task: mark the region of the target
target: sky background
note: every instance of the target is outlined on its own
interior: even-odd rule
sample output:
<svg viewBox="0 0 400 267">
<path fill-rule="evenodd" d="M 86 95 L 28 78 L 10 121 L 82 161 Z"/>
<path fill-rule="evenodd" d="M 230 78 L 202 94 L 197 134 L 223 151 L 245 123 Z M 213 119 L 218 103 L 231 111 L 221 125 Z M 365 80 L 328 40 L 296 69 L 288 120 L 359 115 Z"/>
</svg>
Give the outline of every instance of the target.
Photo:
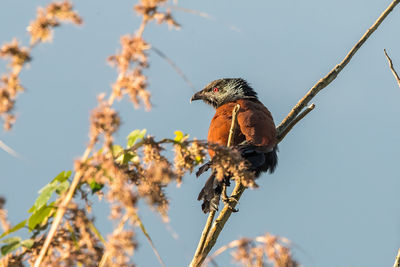
<svg viewBox="0 0 400 267">
<path fill-rule="evenodd" d="M 279 165 L 274 175 L 263 175 L 258 181 L 260 189 L 246 191 L 240 202 L 239 213 L 233 214 L 220 236 L 215 249 L 239 237 L 255 237 L 267 232 L 288 238 L 295 244 L 294 257 L 305 266 L 391 266 L 400 245 L 400 214 L 399 210 L 400 92 L 383 53 L 385 47 L 400 72 L 400 7 L 396 8 L 359 51 L 335 81 L 314 98 L 316 109 L 297 125 L 279 146 Z M 261 101 L 270 109 L 277 125 L 305 93 L 340 61 L 388 5 L 389 0 L 339 0 L 335 1 L 307 0 L 268 1 L 205 0 L 201 1 L 179 1 L 179 6 L 207 13 L 215 19 L 209 19 L 173 9 L 173 14 L 183 28 L 178 31 L 152 24 L 145 29 L 144 38 L 171 58 L 185 73 L 198 90 L 211 81 L 223 77 L 241 77 L 247 79 L 258 93 Z M 109 92 L 117 72 L 106 64 L 106 58 L 120 48 L 119 37 L 138 28 L 140 20 L 132 10 L 134 1 L 89 1 L 73 1 L 84 21 L 84 26 L 67 25 L 56 29 L 53 43 L 38 46 L 33 52 L 33 60 L 20 76 L 27 91 L 19 96 L 16 104 L 17 122 L 11 132 L 0 132 L 0 139 L 22 155 L 22 159 L 15 158 L 0 149 L 0 195 L 6 197 L 10 221 L 17 223 L 28 217 L 27 211 L 37 196 L 37 191 L 61 171 L 72 169 L 73 163 L 83 152 L 88 140 L 88 114 L 97 104 L 96 96 L 102 92 Z M 206 139 L 209 123 L 215 111 L 201 102 L 188 103 L 193 91 L 162 58 L 151 52 L 148 74 L 154 107 L 152 111 L 136 110 L 127 99 L 114 105 L 121 113 L 123 124 L 115 138 L 122 144 L 131 130 L 144 128 L 158 139 L 172 137 L 175 130 L 180 130 L 200 139 Z M 194 175 L 186 175 L 180 189 L 171 184 L 167 191 L 171 200 L 169 225 L 180 237 L 175 240 L 159 216 L 142 204 L 139 213 L 167 266 L 187 266 L 193 254 L 206 219 L 196 199 L 206 177 L 196 179 Z M 0 11 L 0 43 L 8 42 L 15 36 L 25 44 L 30 41 L 25 27 L 35 18 L 37 5 L 46 5 L 49 1 L 2 0 Z M 133 261 L 139 266 L 160 266 L 139 228 L 137 234 L 140 245 Z M 105 235 L 112 225 L 107 220 L 107 209 L 96 203 L 94 213 L 98 217 L 96 224 Z M 228 252 L 216 259 L 220 266 L 229 266 L 232 262 Z M 5 72 L 5 64 L 0 63 L 0 71 Z"/>
</svg>

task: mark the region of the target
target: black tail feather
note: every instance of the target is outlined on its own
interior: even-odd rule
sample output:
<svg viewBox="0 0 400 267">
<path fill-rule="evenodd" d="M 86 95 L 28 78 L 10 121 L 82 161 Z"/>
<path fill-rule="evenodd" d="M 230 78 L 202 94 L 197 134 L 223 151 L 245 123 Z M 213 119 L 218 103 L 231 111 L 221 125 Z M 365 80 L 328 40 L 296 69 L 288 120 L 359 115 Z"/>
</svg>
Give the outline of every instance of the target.
<svg viewBox="0 0 400 267">
<path fill-rule="evenodd" d="M 203 213 L 207 213 L 212 210 L 218 210 L 219 203 L 222 190 L 222 186 L 223 182 L 218 181 L 215 177 L 215 173 L 213 172 L 209 178 L 207 180 L 204 186 L 200 192 L 198 198 L 198 200 L 203 200 L 202 207 Z"/>
<path fill-rule="evenodd" d="M 278 159 L 277 154 L 278 148 L 279 147 L 275 146 L 272 151 L 265 154 L 266 159 L 266 163 L 267 169 L 269 172 L 269 173 L 273 173 L 274 172 L 276 168 L 278 163 Z"/>
<path fill-rule="evenodd" d="M 274 150 L 267 152 L 260 150 L 257 146 L 251 145 L 241 145 L 237 147 L 237 148 L 243 158 L 247 160 L 250 164 L 249 169 L 255 172 L 255 176 L 257 177 L 263 172 L 268 172 L 273 173 L 276 167 L 278 162 L 277 153 L 277 146 L 272 149 Z"/>
<path fill-rule="evenodd" d="M 272 173 L 274 172 L 278 162 L 277 151 L 278 150 L 277 146 L 273 148 L 273 150 L 268 152 L 260 151 L 256 146 L 248 145 L 244 145 L 242 146 L 238 146 L 237 148 L 243 158 L 245 158 L 249 163 L 250 170 L 254 171 L 257 178 L 262 172 L 267 172 Z M 198 200 L 203 201 L 202 205 L 202 209 L 204 213 L 208 213 L 212 210 L 218 210 L 220 198 L 222 191 L 222 187 L 224 183 L 228 186 L 230 185 L 230 176 L 227 174 L 223 181 L 218 181 L 215 177 L 215 172 L 213 171 L 200 192 L 198 196 Z M 209 161 L 200 167 L 196 174 L 197 177 L 211 168 L 213 162 Z"/>
<path fill-rule="evenodd" d="M 208 162 L 204 164 L 200 167 L 199 168 L 197 172 L 196 171 L 196 176 L 197 178 L 202 174 L 205 172 L 211 167 L 212 163 L 213 162 L 209 161 Z"/>
</svg>

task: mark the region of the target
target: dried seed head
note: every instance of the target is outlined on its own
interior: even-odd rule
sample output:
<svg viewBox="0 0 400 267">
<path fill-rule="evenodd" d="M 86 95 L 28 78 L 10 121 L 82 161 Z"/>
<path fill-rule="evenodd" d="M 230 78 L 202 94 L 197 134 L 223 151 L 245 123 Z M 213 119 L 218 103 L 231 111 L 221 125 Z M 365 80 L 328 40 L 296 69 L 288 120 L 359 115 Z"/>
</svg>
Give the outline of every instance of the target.
<svg viewBox="0 0 400 267">
<path fill-rule="evenodd" d="M 30 53 L 28 48 L 24 47 L 20 47 L 18 41 L 15 39 L 13 39 L 12 42 L 4 44 L 0 49 L 0 57 L 3 58 L 7 58 L 11 59 L 11 62 L 9 66 L 14 74 L 18 74 L 22 68 L 24 64 L 30 61 L 31 59 Z"/>
<path fill-rule="evenodd" d="M 93 110 L 91 114 L 90 121 L 90 132 L 89 137 L 90 135 L 91 144 L 97 142 L 99 135 L 103 134 L 105 138 L 106 147 L 109 147 L 113 141 L 112 134 L 117 131 L 120 125 L 121 121 L 118 113 L 113 109 L 111 107 L 105 100 L 104 102 L 100 96 L 99 98 L 99 103 L 98 107 Z"/>
<path fill-rule="evenodd" d="M 138 63 L 140 66 L 145 67 L 148 65 L 148 56 L 145 50 L 149 50 L 151 46 L 147 43 L 140 37 L 128 35 L 121 36 L 121 42 L 122 50 L 121 52 L 109 57 L 108 59 L 111 64 L 117 66 L 120 73 L 125 73 L 129 68 L 132 63 Z"/>
<path fill-rule="evenodd" d="M 53 33 L 53 28 L 59 26 L 61 22 L 70 22 L 78 25 L 82 25 L 82 19 L 77 12 L 73 11 L 73 7 L 71 3 L 66 1 L 59 3 L 52 3 L 48 5 L 45 9 L 39 8 L 37 12 L 37 18 L 31 22 L 27 29 L 31 36 L 31 44 L 34 44 L 38 42 L 42 42 L 51 41 Z"/>
</svg>

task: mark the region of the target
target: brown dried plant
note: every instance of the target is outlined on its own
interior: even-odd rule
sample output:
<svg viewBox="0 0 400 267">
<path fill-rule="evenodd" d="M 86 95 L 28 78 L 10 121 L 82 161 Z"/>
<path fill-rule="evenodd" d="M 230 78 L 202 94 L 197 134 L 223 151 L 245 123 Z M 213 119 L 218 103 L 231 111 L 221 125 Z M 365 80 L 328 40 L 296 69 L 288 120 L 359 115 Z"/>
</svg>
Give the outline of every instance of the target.
<svg viewBox="0 0 400 267">
<path fill-rule="evenodd" d="M 72 5 L 69 1 L 57 2 L 51 3 L 44 9 L 39 7 L 37 13 L 37 18 L 31 22 L 27 29 L 31 36 L 31 44 L 32 46 L 39 42 L 47 42 L 52 40 L 53 34 L 53 28 L 59 26 L 61 22 L 70 22 L 77 25 L 81 25 L 83 22 L 82 18 L 74 11 Z"/>
<path fill-rule="evenodd" d="M 297 262 L 292 257 L 290 249 L 291 242 L 285 238 L 284 238 L 267 233 L 263 236 L 260 236 L 252 239 L 248 238 L 243 238 L 233 241 L 217 250 L 217 251 L 206 260 L 206 264 L 213 260 L 220 254 L 227 250 L 237 248 L 232 253 L 233 260 L 243 266 L 254 266 L 261 267 L 265 266 L 284 267 L 294 267 L 299 266 Z"/>
<path fill-rule="evenodd" d="M 31 22 L 27 29 L 31 36 L 31 43 L 30 47 L 21 47 L 19 43 L 15 38 L 9 43 L 3 44 L 0 48 L 0 58 L 11 60 L 9 66 L 8 64 L 9 73 L 1 75 L 0 84 L 0 115 L 4 122 L 3 126 L 5 130 L 10 130 L 16 119 L 13 111 L 18 93 L 24 91 L 24 89 L 20 82 L 19 75 L 24 65 L 31 61 L 31 56 L 32 48 L 39 42 L 51 41 L 53 33 L 53 28 L 60 25 L 63 22 L 71 22 L 77 25 L 82 24 L 82 20 L 78 14 L 74 11 L 71 3 L 67 1 L 58 3 L 51 3 L 44 9 L 39 7 L 38 11 L 37 18 Z"/>
<path fill-rule="evenodd" d="M 22 68 L 25 64 L 31 60 L 30 52 L 29 48 L 21 47 L 15 38 L 11 43 L 7 43 L 3 45 L 0 49 L 0 58 L 9 59 L 11 63 L 7 66 L 11 71 L 7 74 L 2 74 L 0 82 L 0 115 L 4 122 L 3 126 L 5 130 L 9 130 L 12 126 L 15 120 L 15 115 L 11 112 L 13 111 L 18 93 L 24 91 L 24 89 L 20 82 L 19 75 Z"/>
<path fill-rule="evenodd" d="M 142 23 L 136 33 L 132 35 L 125 35 L 120 38 L 121 50 L 108 58 L 109 63 L 117 68 L 118 72 L 118 77 L 116 81 L 113 85 L 113 91 L 112 98 L 116 98 L 121 99 L 123 95 L 127 94 L 137 109 L 142 100 L 147 110 L 151 110 L 150 93 L 147 89 L 148 85 L 146 76 L 143 73 L 144 69 L 148 68 L 148 51 L 152 46 L 144 40 L 142 34 L 147 23 L 155 19 L 159 25 L 165 23 L 172 27 L 179 28 L 179 24 L 173 18 L 169 10 L 160 13 L 160 6 L 168 1 L 166 0 L 142 0 L 133 8 L 142 18 Z"/>
<path fill-rule="evenodd" d="M 8 220 L 7 211 L 4 207 L 4 206 L 6 202 L 5 198 L 4 198 L 0 196 L 0 225 L 4 232 L 8 231 L 11 227 L 10 223 Z"/>
</svg>

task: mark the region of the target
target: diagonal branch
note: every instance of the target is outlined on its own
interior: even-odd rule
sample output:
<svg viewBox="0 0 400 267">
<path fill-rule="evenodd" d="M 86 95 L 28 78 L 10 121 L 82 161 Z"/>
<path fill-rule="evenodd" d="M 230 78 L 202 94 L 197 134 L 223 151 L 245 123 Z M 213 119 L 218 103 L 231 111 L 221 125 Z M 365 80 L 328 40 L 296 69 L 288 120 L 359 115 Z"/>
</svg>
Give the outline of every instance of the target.
<svg viewBox="0 0 400 267">
<path fill-rule="evenodd" d="M 394 267 L 400 267 L 400 250 L 399 248 L 398 253 L 396 257 L 395 262 L 393 266 Z"/>
<path fill-rule="evenodd" d="M 286 134 L 291 130 L 293 126 L 313 109 L 312 105 L 300 115 L 300 113 L 313 98 L 319 92 L 330 84 L 350 61 L 354 55 L 359 49 L 379 26 L 388 15 L 400 1 L 400 0 L 394 0 L 367 31 L 349 52 L 341 62 L 337 65 L 323 78 L 318 81 L 294 107 L 277 128 L 277 136 L 280 137 L 279 141 L 282 141 Z M 215 222 L 209 234 L 204 247 L 203 252 L 200 256 L 194 257 L 190 266 L 195 267 L 201 266 L 210 251 L 215 244 L 225 224 L 229 218 L 232 212 L 232 208 L 235 208 L 236 205 L 246 188 L 241 182 L 236 184 L 231 197 L 237 200 L 231 204 L 233 205 L 225 205 Z"/>
<path fill-rule="evenodd" d="M 315 104 L 311 104 L 288 124 L 286 128 L 280 133 L 277 134 L 278 143 L 281 142 L 294 126 L 302 119 L 315 108 Z"/>
<path fill-rule="evenodd" d="M 186 83 L 191 89 L 195 91 L 196 89 L 192 82 L 190 81 L 184 73 L 177 65 L 174 61 L 173 61 L 160 50 L 157 48 L 153 46 L 151 48 L 156 54 L 162 58 L 167 61 L 167 63 L 171 65 L 171 66 L 177 73 Z"/>
<path fill-rule="evenodd" d="M 2 149 L 9 154 L 17 158 L 21 158 L 21 157 L 17 152 L 0 140 L 0 148 Z"/>
<path fill-rule="evenodd" d="M 278 127 L 278 132 L 283 132 L 284 130 L 289 124 L 301 111 L 311 100 L 315 95 L 330 84 L 350 61 L 354 55 L 372 34 L 380 25 L 388 15 L 400 1 L 400 0 L 394 0 L 380 16 L 375 22 L 365 33 L 361 38 L 353 47 L 341 62 L 337 65 L 323 78 L 316 83 L 306 94 L 294 107 L 287 116 L 281 123 Z"/>
<path fill-rule="evenodd" d="M 391 59 L 387 53 L 385 48 L 384 51 L 384 52 L 389 64 L 389 66 L 393 74 L 394 75 L 397 82 L 400 88 L 400 78 L 396 71 L 395 70 L 393 66 L 393 63 Z"/>
</svg>

